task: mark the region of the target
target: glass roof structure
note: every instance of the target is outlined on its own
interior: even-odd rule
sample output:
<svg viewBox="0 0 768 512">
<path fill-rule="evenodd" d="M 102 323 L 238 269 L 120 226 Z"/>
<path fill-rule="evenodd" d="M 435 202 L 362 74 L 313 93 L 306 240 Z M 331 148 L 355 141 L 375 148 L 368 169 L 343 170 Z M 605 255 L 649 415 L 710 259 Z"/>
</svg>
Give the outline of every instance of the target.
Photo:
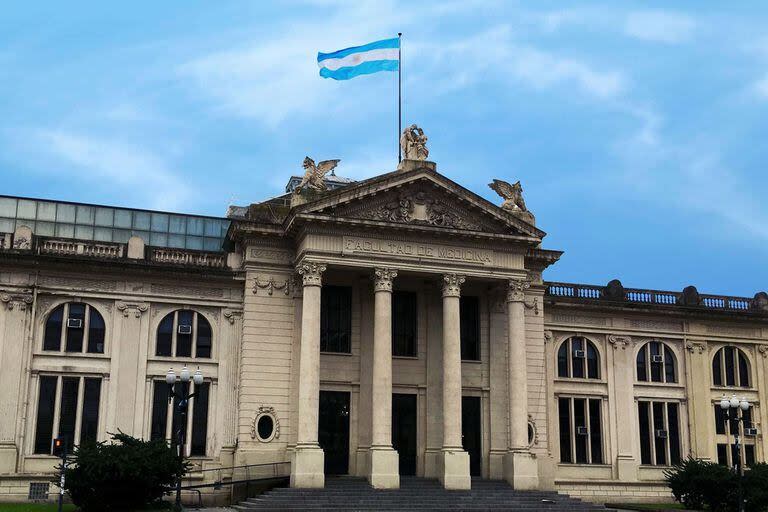
<svg viewBox="0 0 768 512">
<path fill-rule="evenodd" d="M 0 195 L 0 233 L 13 232 L 17 226 L 26 225 L 32 229 L 33 234 L 40 236 L 106 242 L 126 243 L 131 236 L 140 236 L 149 246 L 220 252 L 231 220 L 225 218 L 180 214 L 165 212 L 26 198 Z"/>
</svg>

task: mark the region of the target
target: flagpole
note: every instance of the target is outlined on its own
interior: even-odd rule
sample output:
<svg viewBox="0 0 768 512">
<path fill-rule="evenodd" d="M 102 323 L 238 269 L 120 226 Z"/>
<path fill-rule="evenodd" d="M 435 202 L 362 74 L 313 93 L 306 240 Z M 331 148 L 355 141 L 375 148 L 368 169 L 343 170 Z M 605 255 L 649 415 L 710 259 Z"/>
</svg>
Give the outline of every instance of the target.
<svg viewBox="0 0 768 512">
<path fill-rule="evenodd" d="M 398 37 L 399 41 L 398 46 L 398 131 L 396 139 L 398 150 L 398 163 L 401 163 L 402 159 L 402 149 L 399 141 L 402 131 L 402 78 L 401 80 L 402 73 L 401 40 L 402 33 L 398 33 Z"/>
</svg>

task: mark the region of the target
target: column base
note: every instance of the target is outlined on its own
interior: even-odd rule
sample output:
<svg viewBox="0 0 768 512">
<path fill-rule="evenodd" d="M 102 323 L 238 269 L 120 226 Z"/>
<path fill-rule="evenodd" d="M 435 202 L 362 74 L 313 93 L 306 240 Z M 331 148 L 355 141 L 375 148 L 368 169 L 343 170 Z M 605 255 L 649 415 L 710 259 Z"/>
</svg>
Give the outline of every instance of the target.
<svg viewBox="0 0 768 512">
<path fill-rule="evenodd" d="M 15 444 L 11 443 L 6 444 L 4 443 L 0 443 L 0 473 L 16 473 L 17 455 L 17 450 Z"/>
<path fill-rule="evenodd" d="M 504 476 L 506 481 L 516 490 L 535 490 L 539 488 L 538 466 L 537 459 L 530 453 L 526 451 L 510 451 L 505 455 L 504 462 Z"/>
<path fill-rule="evenodd" d="M 368 476 L 368 480 L 372 487 L 378 489 L 398 489 L 400 480 L 399 475 L 399 456 L 398 452 L 391 448 L 372 448 L 369 455 Z"/>
<path fill-rule="evenodd" d="M 461 449 L 443 449 L 441 453 L 439 480 L 445 489 L 456 490 L 467 490 L 471 489 L 470 465 L 469 454 L 465 451 Z"/>
<path fill-rule="evenodd" d="M 307 446 L 301 447 L 297 446 L 295 450 L 291 455 L 291 463 L 290 486 L 296 488 L 324 488 L 324 451 L 318 446 Z"/>
<path fill-rule="evenodd" d="M 617 458 L 617 462 L 618 478 L 622 481 L 638 481 L 638 471 L 639 465 L 632 455 L 624 455 L 620 454 Z"/>
</svg>

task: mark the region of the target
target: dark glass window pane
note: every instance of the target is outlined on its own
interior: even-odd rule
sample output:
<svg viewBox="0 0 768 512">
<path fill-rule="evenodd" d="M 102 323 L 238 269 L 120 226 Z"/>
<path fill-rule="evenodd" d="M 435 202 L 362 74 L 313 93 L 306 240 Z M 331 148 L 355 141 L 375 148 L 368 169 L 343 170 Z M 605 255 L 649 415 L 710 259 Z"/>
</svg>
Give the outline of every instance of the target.
<svg viewBox="0 0 768 512">
<path fill-rule="evenodd" d="M 679 429 L 678 404 L 674 403 L 667 404 L 668 434 L 670 453 L 670 464 L 673 465 L 680 462 L 680 440 Z"/>
<path fill-rule="evenodd" d="M 726 377 L 726 385 L 731 386 L 735 386 L 735 358 L 734 349 L 731 347 L 725 347 L 724 350 Z"/>
<path fill-rule="evenodd" d="M 198 314 L 197 317 L 197 330 L 196 353 L 196 357 L 203 358 L 210 358 L 212 349 L 212 333 L 210 324 L 202 315 Z"/>
<path fill-rule="evenodd" d="M 63 318 L 64 305 L 61 305 L 54 310 L 49 316 L 46 322 L 44 338 L 44 344 L 43 349 L 48 350 L 59 351 L 61 347 L 61 333 Z"/>
<path fill-rule="evenodd" d="M 352 291 L 350 287 L 334 286 L 323 286 L 321 294 L 321 352 L 351 353 L 351 325 Z"/>
<path fill-rule="evenodd" d="M 591 459 L 591 463 L 596 464 L 601 464 L 603 461 L 602 455 L 601 420 L 600 400 L 596 399 L 590 399 L 589 402 L 590 437 Z"/>
<path fill-rule="evenodd" d="M 462 360 L 480 360 L 480 327 L 479 298 L 472 296 L 462 296 L 460 299 L 460 321 L 461 343 L 461 356 Z"/>
<path fill-rule="evenodd" d="M 75 428 L 77 412 L 79 378 L 62 378 L 62 393 L 59 426 L 59 436 L 63 438 L 69 451 L 75 444 Z"/>
<path fill-rule="evenodd" d="M 158 327 L 157 335 L 156 354 L 158 356 L 171 356 L 174 315 L 174 313 L 171 313 L 164 317 Z"/>
<path fill-rule="evenodd" d="M 68 352 L 82 352 L 83 348 L 83 341 L 85 318 L 85 304 L 79 303 L 70 303 L 67 323 L 66 346 L 65 350 Z"/>
<path fill-rule="evenodd" d="M 638 402 L 640 442 L 641 446 L 641 463 L 648 465 L 653 464 L 651 452 L 651 446 L 649 408 L 649 402 Z"/>
<path fill-rule="evenodd" d="M 168 385 L 163 381 L 155 380 L 153 390 L 150 439 L 166 439 L 168 393 Z"/>
<path fill-rule="evenodd" d="M 81 432 L 80 437 L 80 443 L 96 442 L 98 433 L 99 409 L 100 400 L 101 379 L 97 378 L 84 378 L 84 391 Z"/>
<path fill-rule="evenodd" d="M 728 449 L 726 444 L 717 444 L 717 454 L 718 464 L 728 466 L 727 453 L 727 449 Z"/>
<path fill-rule="evenodd" d="M 744 411 L 742 411 L 742 417 L 744 426 L 748 428 L 752 426 L 752 408 L 751 408 Z"/>
<path fill-rule="evenodd" d="M 41 376 L 38 404 L 35 439 L 34 454 L 50 454 L 52 449 L 53 429 L 54 413 L 58 378 L 50 376 Z"/>
<path fill-rule="evenodd" d="M 742 387 L 750 387 L 749 378 L 749 372 L 746 357 L 739 349 L 738 352 L 739 376 L 740 380 L 739 385 Z"/>
<path fill-rule="evenodd" d="M 572 463 L 571 446 L 571 435 L 570 416 L 569 405 L 570 399 L 565 398 L 561 398 L 558 400 L 559 412 L 559 429 L 561 462 L 568 463 Z"/>
<path fill-rule="evenodd" d="M 89 307 L 89 325 L 88 344 L 87 351 L 90 353 L 104 353 L 105 324 L 103 319 L 99 312 L 92 307 Z"/>
<path fill-rule="evenodd" d="M 661 361 L 654 361 L 654 359 L 658 359 L 658 356 L 660 356 L 660 344 L 657 342 L 650 342 L 649 344 L 651 361 L 650 365 L 651 369 L 651 381 L 656 382 L 662 382 L 662 367 L 663 365 Z"/>
<path fill-rule="evenodd" d="M 568 360 L 568 346 L 569 342 L 567 341 L 563 342 L 558 351 L 558 377 L 569 377 Z"/>
<path fill-rule="evenodd" d="M 668 347 L 664 346 L 665 373 L 665 378 L 666 382 L 671 383 L 677 382 L 676 373 L 676 368 L 674 356 L 672 352 Z"/>
<path fill-rule="evenodd" d="M 643 346 L 639 351 L 637 355 L 636 361 L 637 367 L 637 377 L 638 381 L 647 381 L 648 379 L 647 375 L 646 360 L 646 350 Z"/>
<path fill-rule="evenodd" d="M 664 419 L 664 404 L 660 402 L 653 402 L 652 405 L 654 430 L 656 465 L 666 465 L 666 442 L 664 438 L 659 435 L 659 431 L 665 430 Z"/>
<path fill-rule="evenodd" d="M 195 455 L 204 456 L 206 452 L 206 443 L 208 416 L 209 394 L 209 383 L 205 382 L 200 386 L 196 386 L 195 390 L 194 405 L 192 413 L 192 428 L 190 454 Z"/>
<path fill-rule="evenodd" d="M 586 417 L 586 399 L 573 399 L 574 413 L 574 424 L 576 428 L 575 444 L 576 452 L 576 463 L 587 463 L 588 461 L 587 451 L 588 439 L 589 436 L 579 432 L 579 427 L 587 428 Z"/>
<path fill-rule="evenodd" d="M 584 365 L 585 361 L 583 339 L 576 337 L 571 339 L 572 359 L 572 370 L 574 378 L 584 378 Z"/>
<path fill-rule="evenodd" d="M 587 377 L 593 379 L 598 379 L 599 377 L 598 355 L 595 347 L 592 343 L 587 341 L 586 344 L 587 368 Z"/>
<path fill-rule="evenodd" d="M 722 373 L 721 366 L 722 350 L 718 351 L 713 359 L 712 366 L 713 379 L 714 385 L 718 386 L 722 385 Z"/>
<path fill-rule="evenodd" d="M 192 352 L 192 336 L 193 312 L 189 310 L 178 311 L 178 325 L 176 343 L 176 357 L 190 357 Z"/>
<path fill-rule="evenodd" d="M 755 463 L 755 449 L 754 445 L 744 445 L 745 455 L 745 462 L 747 466 L 753 466 Z"/>
<path fill-rule="evenodd" d="M 716 433 L 721 435 L 725 433 L 726 428 L 725 426 L 726 418 L 726 414 L 722 409 L 719 404 L 715 404 L 714 409 L 715 413 Z"/>
<path fill-rule="evenodd" d="M 412 292 L 396 291 L 392 297 L 392 350 L 394 356 L 402 356 L 417 357 L 417 294 Z"/>
<path fill-rule="evenodd" d="M 180 428 L 184 428 L 186 433 L 187 424 L 188 418 L 182 425 L 182 420 L 179 405 L 179 399 L 174 396 L 173 403 L 172 434 L 172 442 L 174 445 L 178 445 L 179 435 Z M 190 383 L 188 382 L 185 384 L 178 381 L 175 385 L 175 389 L 178 394 L 182 394 L 182 390 L 186 390 L 184 394 L 189 394 Z"/>
</svg>

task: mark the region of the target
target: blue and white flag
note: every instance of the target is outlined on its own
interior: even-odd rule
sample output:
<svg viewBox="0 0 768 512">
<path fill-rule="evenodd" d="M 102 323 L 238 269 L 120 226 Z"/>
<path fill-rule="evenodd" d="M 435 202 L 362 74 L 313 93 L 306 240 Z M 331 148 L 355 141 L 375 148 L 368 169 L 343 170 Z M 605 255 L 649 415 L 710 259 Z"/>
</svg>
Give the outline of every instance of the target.
<svg viewBox="0 0 768 512">
<path fill-rule="evenodd" d="M 397 71 L 399 67 L 399 58 L 400 38 L 393 38 L 374 42 L 364 45 L 345 49 L 330 53 L 318 53 L 318 64 L 320 68 L 320 76 L 337 80 L 347 80 L 360 75 L 375 73 L 381 71 Z"/>
</svg>

